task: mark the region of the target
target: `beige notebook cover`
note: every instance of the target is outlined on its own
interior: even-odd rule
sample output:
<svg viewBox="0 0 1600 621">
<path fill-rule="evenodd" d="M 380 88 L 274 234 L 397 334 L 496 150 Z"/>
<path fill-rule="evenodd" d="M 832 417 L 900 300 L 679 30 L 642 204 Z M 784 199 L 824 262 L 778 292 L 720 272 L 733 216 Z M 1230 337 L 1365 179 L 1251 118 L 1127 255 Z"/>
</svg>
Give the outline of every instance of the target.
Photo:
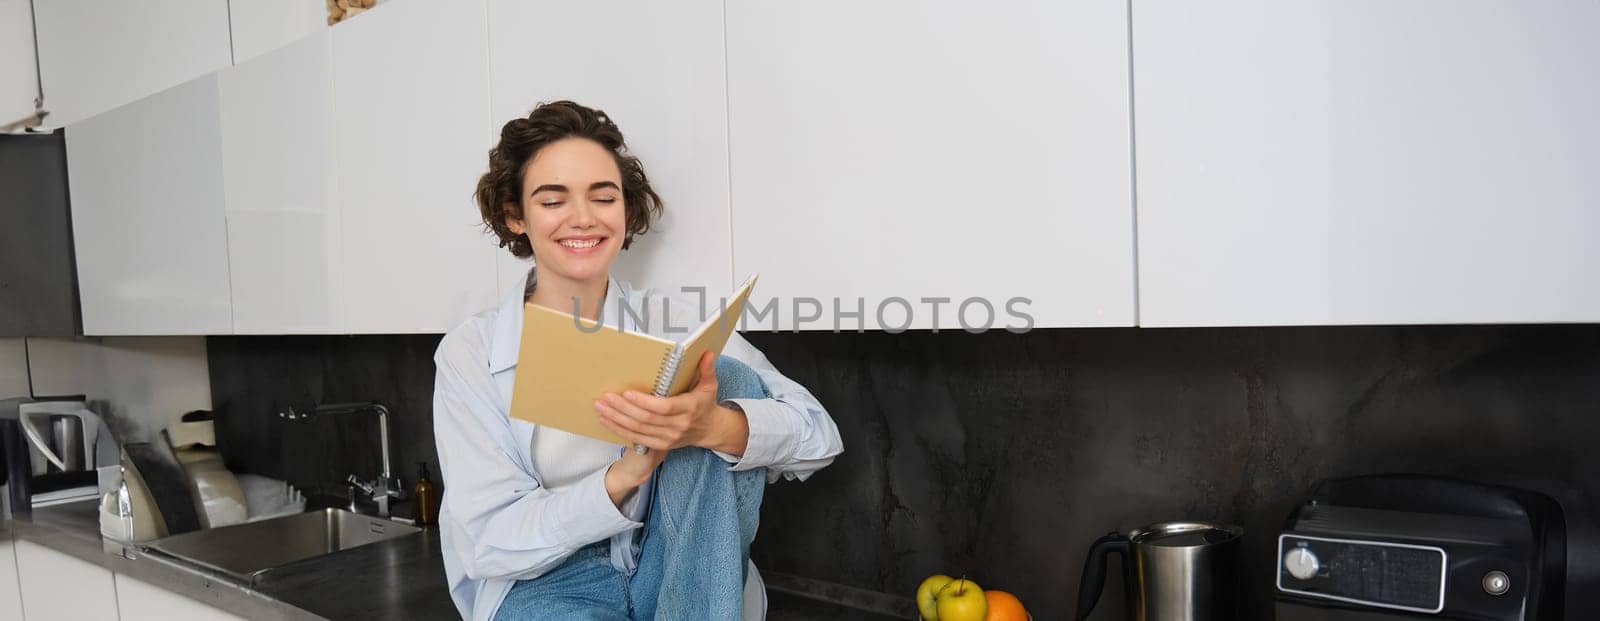
<svg viewBox="0 0 1600 621">
<path fill-rule="evenodd" d="M 592 404 L 605 393 L 620 393 L 630 390 L 667 396 L 679 395 L 693 385 L 700 356 L 704 351 L 720 352 L 736 327 L 757 275 L 750 276 L 721 309 L 679 343 L 636 331 L 622 332 L 611 326 L 596 327 L 597 322 L 582 319 L 582 331 L 571 314 L 531 304 L 524 305 L 524 321 L 510 412 L 512 417 L 621 445 L 629 443 L 601 425 Z"/>
</svg>

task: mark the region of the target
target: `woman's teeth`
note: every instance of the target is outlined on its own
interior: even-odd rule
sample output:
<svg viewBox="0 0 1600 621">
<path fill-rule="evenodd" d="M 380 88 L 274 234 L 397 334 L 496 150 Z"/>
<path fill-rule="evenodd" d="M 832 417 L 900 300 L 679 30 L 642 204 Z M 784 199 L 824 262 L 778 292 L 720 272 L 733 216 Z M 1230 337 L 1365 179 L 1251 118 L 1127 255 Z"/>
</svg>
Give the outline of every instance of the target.
<svg viewBox="0 0 1600 621">
<path fill-rule="evenodd" d="M 563 246 L 576 249 L 584 249 L 593 247 L 599 244 L 601 240 L 597 239 L 592 239 L 588 240 L 562 240 L 558 242 Z"/>
</svg>

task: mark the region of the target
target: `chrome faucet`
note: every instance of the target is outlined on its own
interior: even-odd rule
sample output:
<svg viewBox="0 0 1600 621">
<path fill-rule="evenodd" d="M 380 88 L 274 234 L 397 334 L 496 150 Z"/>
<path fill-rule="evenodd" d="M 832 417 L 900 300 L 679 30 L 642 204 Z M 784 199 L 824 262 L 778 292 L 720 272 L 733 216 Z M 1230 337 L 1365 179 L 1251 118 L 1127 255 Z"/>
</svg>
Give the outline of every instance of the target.
<svg viewBox="0 0 1600 621">
<path fill-rule="evenodd" d="M 332 415 L 365 412 L 374 412 L 378 415 L 382 466 L 381 472 L 374 481 L 364 481 L 352 473 L 345 482 L 353 488 L 359 489 L 377 504 L 378 515 L 385 518 L 390 517 L 390 499 L 404 500 L 405 496 L 401 488 L 399 480 L 392 475 L 388 419 L 389 411 L 383 404 L 372 402 L 318 405 L 313 412 L 320 415 Z"/>
</svg>

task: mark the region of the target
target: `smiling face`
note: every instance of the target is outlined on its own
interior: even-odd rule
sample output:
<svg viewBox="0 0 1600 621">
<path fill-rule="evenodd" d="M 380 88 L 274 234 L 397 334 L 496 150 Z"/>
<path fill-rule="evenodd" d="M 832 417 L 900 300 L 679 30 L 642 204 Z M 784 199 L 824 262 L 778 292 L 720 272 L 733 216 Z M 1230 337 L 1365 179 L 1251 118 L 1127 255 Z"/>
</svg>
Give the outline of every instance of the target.
<svg viewBox="0 0 1600 621">
<path fill-rule="evenodd" d="M 610 265 L 621 249 L 626 233 L 626 213 L 621 175 L 613 154 L 600 144 L 584 138 L 566 138 L 546 145 L 531 158 L 522 175 L 522 218 L 506 217 L 506 224 L 514 233 L 527 235 L 531 243 L 540 283 L 553 279 L 578 286 L 603 282 L 608 278 Z"/>
</svg>

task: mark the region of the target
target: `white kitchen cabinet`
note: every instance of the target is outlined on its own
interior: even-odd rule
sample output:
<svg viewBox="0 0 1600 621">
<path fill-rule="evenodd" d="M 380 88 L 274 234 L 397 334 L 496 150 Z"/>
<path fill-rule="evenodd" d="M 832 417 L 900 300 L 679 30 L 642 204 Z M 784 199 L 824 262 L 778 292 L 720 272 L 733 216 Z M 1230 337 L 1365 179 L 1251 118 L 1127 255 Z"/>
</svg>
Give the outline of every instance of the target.
<svg viewBox="0 0 1600 621">
<path fill-rule="evenodd" d="M 0 618 L 22 620 L 23 616 L 22 598 L 15 546 L 10 537 L 0 538 Z"/>
<path fill-rule="evenodd" d="M 1133 325 L 1134 321 L 1133 215 L 1131 210 L 1127 4 L 1119 0 L 977 3 L 952 0 L 917 3 L 914 11 L 895 3 L 830 0 L 819 2 L 730 2 L 726 4 L 734 272 L 762 272 L 754 299 L 777 296 L 782 327 L 795 326 L 797 298 L 819 299 L 822 318 L 800 328 L 833 329 L 833 297 L 844 312 L 855 312 L 860 298 L 868 328 L 959 328 L 958 305 L 972 298 L 989 303 L 995 329 L 1027 325 L 1006 309 L 1012 298 L 1029 298 L 1013 308 L 1032 317 L 1033 327 Z M 982 302 L 970 302 L 965 326 L 985 326 Z M 839 327 L 854 330 L 858 320 L 845 317 Z M 923 303 L 922 298 L 946 298 L 948 303 Z"/>
<path fill-rule="evenodd" d="M 30 117 L 35 111 L 35 99 L 39 93 L 37 77 L 31 2 L 27 0 L 0 0 L 0 126 Z"/>
<path fill-rule="evenodd" d="M 486 168 L 491 135 L 488 125 L 487 26 L 484 0 L 444 3 L 415 0 L 392 0 L 333 28 L 336 192 L 340 221 L 338 262 L 343 271 L 343 291 L 347 331 L 363 333 L 443 332 L 496 302 L 495 245 L 483 229 L 472 195 L 478 177 Z"/>
<path fill-rule="evenodd" d="M 31 621 L 118 620 L 117 593 L 113 572 L 101 567 L 25 540 L 15 540 L 16 563 L 22 597 L 23 617 Z"/>
<path fill-rule="evenodd" d="M 241 64 L 264 53 L 277 49 L 311 34 L 325 31 L 327 27 L 326 0 L 228 0 L 233 60 L 235 64 Z"/>
<path fill-rule="evenodd" d="M 1139 257 L 1140 323 L 1147 326 L 1548 322 L 1600 321 L 1600 289 L 1592 285 L 1600 258 L 1600 114 L 1600 3 L 1578 0 L 1510 4 L 1488 0 L 1360 2 L 1311 2 L 1135 0 L 1133 4 Z"/>
<path fill-rule="evenodd" d="M 66 132 L 71 210 L 84 333 L 90 335 L 222 334 L 232 331 L 217 78 L 209 75 L 74 124 Z"/>
<path fill-rule="evenodd" d="M 605 111 L 621 129 L 631 152 L 640 157 L 652 185 L 665 202 L 664 215 L 619 258 L 613 273 L 639 287 L 652 286 L 673 294 L 685 286 L 706 287 L 710 295 L 724 295 L 733 285 L 729 208 L 727 103 L 725 86 L 722 1 L 716 0 L 664 3 L 614 1 L 574 3 L 532 3 L 519 0 L 490 0 L 489 7 L 491 137 L 496 138 L 503 123 L 526 115 L 537 103 L 567 99 Z M 519 284 L 529 265 L 498 250 L 502 292 Z M 552 62 L 549 50 L 585 50 L 582 62 Z M 583 24 L 604 24 L 603 36 Z"/>
<path fill-rule="evenodd" d="M 48 126 L 65 126 L 177 85 L 232 64 L 229 40 L 228 0 L 148 0 L 137 2 L 114 0 L 41 0 L 33 2 L 37 29 L 39 60 Z"/>
<path fill-rule="evenodd" d="M 343 305 L 338 254 L 340 214 L 332 198 L 336 178 L 333 153 L 334 135 L 330 36 L 325 30 L 251 59 L 219 74 L 222 155 L 233 331 L 242 334 L 325 333 L 341 330 Z"/>
<path fill-rule="evenodd" d="M 223 621 L 244 619 L 227 612 L 121 574 L 115 574 L 116 598 L 121 621 Z"/>
</svg>

